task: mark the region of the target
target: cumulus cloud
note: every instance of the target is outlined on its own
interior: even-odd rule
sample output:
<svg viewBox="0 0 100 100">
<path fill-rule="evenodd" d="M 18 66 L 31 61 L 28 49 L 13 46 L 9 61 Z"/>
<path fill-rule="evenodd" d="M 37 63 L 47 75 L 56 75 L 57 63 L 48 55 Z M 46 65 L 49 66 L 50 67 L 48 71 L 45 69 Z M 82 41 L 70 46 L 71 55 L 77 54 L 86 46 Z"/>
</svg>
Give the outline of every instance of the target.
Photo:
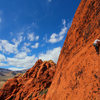
<svg viewBox="0 0 100 100">
<path fill-rule="evenodd" d="M 15 58 L 17 58 L 21 59 L 26 57 L 27 55 L 27 53 L 25 52 L 21 52 L 17 54 L 16 53 Z"/>
<path fill-rule="evenodd" d="M 28 52 L 27 53 L 32 51 L 26 46 L 24 46 L 20 49 L 24 52 Z"/>
<path fill-rule="evenodd" d="M 52 43 L 56 43 L 61 41 L 61 39 L 62 41 L 64 37 L 68 30 L 71 25 L 72 21 L 70 21 L 69 24 L 68 22 L 66 26 L 66 20 L 64 19 L 63 18 L 62 23 L 63 27 L 62 27 L 60 32 L 58 34 L 56 33 L 52 33 L 49 40 L 45 39 L 47 42 Z"/>
<path fill-rule="evenodd" d="M 33 48 L 38 48 L 39 47 L 39 43 L 35 43 L 35 45 L 30 46 Z"/>
<path fill-rule="evenodd" d="M 0 51 L 2 51 L 2 46 L 0 42 Z"/>
<path fill-rule="evenodd" d="M 9 66 L 23 67 L 26 68 L 32 67 L 37 60 L 38 59 L 34 56 L 36 55 L 31 55 L 33 56 L 25 56 L 24 58 L 20 58 L 20 59 L 16 57 L 12 58 L 9 58 L 8 56 L 7 61 Z"/>
<path fill-rule="evenodd" d="M 3 66 L 1 67 L 6 66 L 14 66 L 9 68 L 9 69 L 14 70 L 21 70 L 29 68 L 33 66 L 38 59 L 35 55 L 28 56 L 25 52 L 21 52 L 17 54 L 13 57 L 7 57 L 7 59 L 4 55 L 0 54 L 0 66 Z M 4 62 L 2 61 L 6 61 L 6 63 Z"/>
<path fill-rule="evenodd" d="M 64 19 L 63 18 L 62 23 L 64 26 L 65 28 L 66 26 L 66 20 Z"/>
<path fill-rule="evenodd" d="M 28 33 L 28 39 L 31 41 L 35 40 L 34 39 L 34 33 L 30 33 L 29 35 Z"/>
<path fill-rule="evenodd" d="M 20 32 L 16 40 L 15 38 L 12 40 L 13 44 L 14 42 L 16 46 L 20 45 L 20 44 L 25 38 L 21 35 L 23 35 L 23 32 Z"/>
<path fill-rule="evenodd" d="M 49 37 L 51 38 L 47 41 L 51 43 L 56 43 L 62 40 L 67 32 L 68 28 L 66 26 L 66 20 L 65 19 L 62 21 L 63 27 L 59 33 L 60 34 L 54 33 Z"/>
<path fill-rule="evenodd" d="M 39 55 L 39 59 L 46 60 L 53 60 L 56 64 L 58 60 L 58 59 L 61 49 L 61 47 L 56 47 L 58 48 L 55 48 L 51 50 L 47 50 L 47 52 L 46 53 L 42 53 Z"/>
<path fill-rule="evenodd" d="M 2 54 L 0 54 L 0 62 L 5 61 L 6 61 L 6 57 Z"/>
<path fill-rule="evenodd" d="M 25 47 L 32 45 L 30 43 L 26 43 L 25 41 L 24 46 L 27 46 Z"/>
<path fill-rule="evenodd" d="M 27 43 L 25 42 L 21 49 L 22 52 L 27 52 L 25 53 L 31 52 L 30 48 L 28 46 L 32 45 L 30 44 L 32 43 Z"/>
<path fill-rule="evenodd" d="M 21 35 L 17 41 L 15 38 L 12 40 L 15 44 L 17 46 L 21 43 L 23 38 L 22 37 Z"/>
<path fill-rule="evenodd" d="M 0 40 L 0 51 L 2 51 L 4 53 L 17 53 L 18 52 L 17 47 L 17 45 L 16 44 L 12 44 L 10 43 L 6 40 Z"/>
<path fill-rule="evenodd" d="M 1 67 L 6 66 L 8 65 L 4 63 L 0 63 L 0 65 Z"/>
<path fill-rule="evenodd" d="M 22 69 L 13 67 L 7 69 L 14 71 L 19 71 L 27 69 L 25 68 L 20 68 Z"/>
<path fill-rule="evenodd" d="M 2 54 L 0 54 L 0 66 L 8 66 L 4 63 L 2 63 L 6 61 L 6 57 Z"/>
<path fill-rule="evenodd" d="M 35 36 L 34 33 L 28 33 L 28 40 L 32 41 L 40 39 L 39 38 L 39 36 Z"/>
<path fill-rule="evenodd" d="M 40 39 L 39 38 L 39 36 L 36 36 L 36 40 Z"/>
<path fill-rule="evenodd" d="M 47 60 L 53 60 L 56 64 L 60 53 L 61 47 L 58 47 L 56 48 L 49 50 L 47 50 L 46 53 L 41 53 L 37 56 L 33 54 L 34 55 L 29 56 L 29 54 L 28 56 L 26 52 L 21 52 L 17 53 L 14 57 L 7 57 L 7 59 L 4 55 L 0 54 L 0 59 L 1 63 L 0 61 L 0 66 L 13 66 L 8 69 L 13 70 L 21 70 L 29 68 L 33 66 L 38 59 Z M 5 61 L 6 61 L 6 63 L 2 62 Z"/>
<path fill-rule="evenodd" d="M 23 37 L 23 32 L 18 33 L 18 36 L 17 37 L 12 39 L 12 42 L 10 42 L 7 40 L 0 40 L 0 51 L 6 54 L 9 54 L 13 53 L 11 54 L 16 54 L 20 51 L 19 48 L 20 45 L 25 39 L 24 35 Z M 30 46 L 31 43 L 23 43 L 21 50 L 26 52 L 30 52 L 30 49 L 26 47 L 29 46 Z"/>
</svg>

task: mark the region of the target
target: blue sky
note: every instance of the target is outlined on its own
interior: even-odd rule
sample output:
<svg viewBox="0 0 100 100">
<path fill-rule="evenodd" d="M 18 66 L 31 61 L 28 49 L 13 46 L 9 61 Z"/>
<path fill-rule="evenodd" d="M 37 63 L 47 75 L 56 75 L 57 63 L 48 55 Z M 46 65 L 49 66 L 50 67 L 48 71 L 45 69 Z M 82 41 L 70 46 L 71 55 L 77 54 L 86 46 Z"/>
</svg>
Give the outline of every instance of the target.
<svg viewBox="0 0 100 100">
<path fill-rule="evenodd" d="M 35 62 L 39 59 L 45 60 L 49 60 L 51 59 L 55 61 L 53 62 L 57 62 L 61 48 L 62 48 L 67 32 L 71 25 L 71 23 L 77 8 L 80 2 L 80 0 L 33 0 L 0 0 L 0 68 L 7 68 L 13 70 L 19 70 L 29 68 L 33 66 Z"/>
</svg>

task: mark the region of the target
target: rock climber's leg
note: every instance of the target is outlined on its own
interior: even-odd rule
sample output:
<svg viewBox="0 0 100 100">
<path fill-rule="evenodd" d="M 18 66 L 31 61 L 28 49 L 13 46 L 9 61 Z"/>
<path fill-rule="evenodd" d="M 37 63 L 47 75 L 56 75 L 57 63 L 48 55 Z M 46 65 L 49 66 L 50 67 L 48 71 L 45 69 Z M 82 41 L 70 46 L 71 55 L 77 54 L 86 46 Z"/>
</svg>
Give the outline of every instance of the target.
<svg viewBox="0 0 100 100">
<path fill-rule="evenodd" d="M 95 47 L 96 49 L 97 54 L 99 54 L 99 47 L 97 46 Z"/>
<path fill-rule="evenodd" d="M 93 44 L 96 50 L 97 54 L 99 54 L 99 48 L 100 47 L 96 46 L 96 44 Z"/>
</svg>

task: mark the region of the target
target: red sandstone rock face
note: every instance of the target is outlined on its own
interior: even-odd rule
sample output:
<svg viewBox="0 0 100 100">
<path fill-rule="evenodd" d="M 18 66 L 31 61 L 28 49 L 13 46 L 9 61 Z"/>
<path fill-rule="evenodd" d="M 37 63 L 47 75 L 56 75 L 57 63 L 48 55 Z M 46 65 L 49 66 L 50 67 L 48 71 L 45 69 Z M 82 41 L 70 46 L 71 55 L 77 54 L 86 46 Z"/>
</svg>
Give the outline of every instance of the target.
<svg viewBox="0 0 100 100">
<path fill-rule="evenodd" d="M 95 48 L 93 47 L 93 43 L 96 38 L 100 37 L 100 0 L 82 0 L 76 12 L 73 20 L 72 25 L 68 32 L 67 36 L 62 49 L 61 52 L 57 65 L 57 67 L 53 81 L 50 87 L 46 97 L 46 100 L 100 100 L 100 59 L 100 55 L 97 55 Z"/>
<path fill-rule="evenodd" d="M 42 60 L 38 60 L 35 65 L 24 74 L 25 75 L 15 77 L 15 78 L 8 80 L 0 91 L 0 100 L 35 100 L 44 99 L 46 95 L 47 91 L 51 84 L 52 80 L 53 77 L 55 72 L 56 66 L 56 64 L 52 61 L 45 61 L 43 62 Z"/>
</svg>

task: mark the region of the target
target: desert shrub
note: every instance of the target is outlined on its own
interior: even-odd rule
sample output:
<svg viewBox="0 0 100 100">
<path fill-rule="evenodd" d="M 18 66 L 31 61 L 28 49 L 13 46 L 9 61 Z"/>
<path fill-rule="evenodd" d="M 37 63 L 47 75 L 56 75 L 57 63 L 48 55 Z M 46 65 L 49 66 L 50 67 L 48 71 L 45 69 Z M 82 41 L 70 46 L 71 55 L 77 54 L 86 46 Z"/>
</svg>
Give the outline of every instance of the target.
<svg viewBox="0 0 100 100">
<path fill-rule="evenodd" d="M 39 95 L 40 93 L 40 95 L 47 94 L 48 90 L 49 89 L 45 89 L 41 91 L 40 91 Z"/>
<path fill-rule="evenodd" d="M 17 73 L 15 77 L 23 77 L 23 74 L 22 73 L 18 73 L 18 75 Z"/>
</svg>

